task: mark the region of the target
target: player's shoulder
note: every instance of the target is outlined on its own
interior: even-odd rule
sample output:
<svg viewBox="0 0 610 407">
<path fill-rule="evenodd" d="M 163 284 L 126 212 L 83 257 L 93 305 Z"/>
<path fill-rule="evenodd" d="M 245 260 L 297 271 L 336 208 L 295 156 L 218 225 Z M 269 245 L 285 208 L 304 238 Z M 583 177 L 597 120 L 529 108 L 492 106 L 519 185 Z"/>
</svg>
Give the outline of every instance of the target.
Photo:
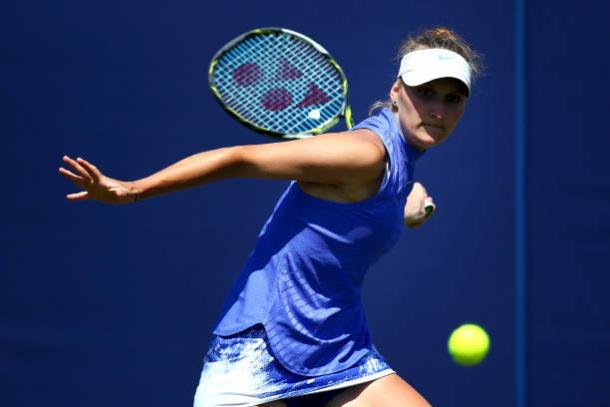
<svg viewBox="0 0 610 407">
<path fill-rule="evenodd" d="M 332 139 L 334 145 L 340 146 L 341 155 L 347 159 L 355 160 L 361 164 L 366 163 L 372 164 L 385 161 L 386 152 L 383 142 L 376 133 L 368 129 L 358 129 L 354 130 L 334 133 L 315 137 L 324 138 L 330 141 Z"/>
<path fill-rule="evenodd" d="M 386 151 L 385 146 L 378 134 L 371 130 L 366 128 L 362 128 L 347 132 L 361 147 L 361 148 L 369 150 L 372 156 L 376 157 L 379 160 L 385 160 L 386 155 Z"/>
</svg>

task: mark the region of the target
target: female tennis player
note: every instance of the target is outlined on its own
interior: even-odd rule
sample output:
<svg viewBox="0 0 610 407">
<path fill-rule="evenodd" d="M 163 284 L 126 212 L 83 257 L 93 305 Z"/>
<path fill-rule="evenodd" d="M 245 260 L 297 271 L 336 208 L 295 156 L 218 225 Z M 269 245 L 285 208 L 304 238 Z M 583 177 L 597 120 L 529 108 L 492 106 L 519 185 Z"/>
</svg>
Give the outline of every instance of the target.
<svg viewBox="0 0 610 407">
<path fill-rule="evenodd" d="M 81 158 L 62 158 L 75 172 L 60 168 L 60 172 L 84 191 L 66 195 L 69 201 L 92 199 L 111 204 L 123 204 L 228 178 L 292 179 L 260 233 L 257 243 L 228 297 L 214 331 L 215 337 L 206 356 L 195 398 L 195 407 L 230 406 L 262 406 L 283 407 L 306 406 L 400 406 L 411 407 L 430 406 L 422 396 L 394 372 L 372 344 L 361 300 L 361 286 L 366 270 L 396 243 L 403 224 L 414 227 L 426 222 L 424 203 L 429 197 L 425 188 L 414 180 L 414 164 L 425 150 L 440 144 L 449 136 L 461 117 L 471 90 L 472 79 L 477 70 L 476 56 L 456 34 L 444 28 L 437 28 L 408 39 L 401 51 L 401 62 L 396 81 L 391 87 L 387 104 L 377 103 L 377 112 L 349 131 L 278 143 L 230 147 L 195 154 L 143 179 L 127 182 L 105 176 L 92 164 Z"/>
</svg>

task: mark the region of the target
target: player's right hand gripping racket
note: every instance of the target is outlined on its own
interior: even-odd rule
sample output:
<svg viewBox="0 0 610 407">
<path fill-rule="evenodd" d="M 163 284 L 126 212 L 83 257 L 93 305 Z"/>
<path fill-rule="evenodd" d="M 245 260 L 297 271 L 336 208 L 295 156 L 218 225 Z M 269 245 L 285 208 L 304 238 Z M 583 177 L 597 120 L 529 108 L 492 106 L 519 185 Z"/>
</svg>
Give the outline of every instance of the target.
<svg viewBox="0 0 610 407">
<path fill-rule="evenodd" d="M 308 37 L 290 30 L 279 28 L 264 28 L 250 31 L 232 40 L 215 54 L 209 68 L 209 83 L 212 91 L 223 108 L 243 124 L 259 132 L 272 136 L 290 139 L 307 137 L 325 132 L 336 124 L 341 116 L 345 118 L 347 129 L 353 126 L 351 110 L 347 102 L 347 80 L 342 69 L 324 48 Z"/>
</svg>

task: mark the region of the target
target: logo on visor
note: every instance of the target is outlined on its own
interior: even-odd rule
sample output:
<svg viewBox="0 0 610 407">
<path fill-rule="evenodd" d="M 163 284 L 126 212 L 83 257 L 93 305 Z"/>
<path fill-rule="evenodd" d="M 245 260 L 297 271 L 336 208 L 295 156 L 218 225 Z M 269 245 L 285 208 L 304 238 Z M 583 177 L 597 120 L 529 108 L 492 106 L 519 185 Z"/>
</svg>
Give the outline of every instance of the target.
<svg viewBox="0 0 610 407">
<path fill-rule="evenodd" d="M 440 54 L 438 56 L 438 60 L 449 60 L 454 59 L 454 57 L 450 55 L 446 55 Z"/>
</svg>

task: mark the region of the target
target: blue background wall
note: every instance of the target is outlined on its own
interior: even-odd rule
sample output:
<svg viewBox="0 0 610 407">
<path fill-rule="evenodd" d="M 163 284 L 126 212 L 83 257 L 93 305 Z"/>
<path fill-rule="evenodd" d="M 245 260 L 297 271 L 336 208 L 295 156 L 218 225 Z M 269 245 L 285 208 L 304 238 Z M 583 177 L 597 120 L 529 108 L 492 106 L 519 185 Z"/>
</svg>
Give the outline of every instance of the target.
<svg viewBox="0 0 610 407">
<path fill-rule="evenodd" d="M 121 207 L 65 202 L 64 195 L 76 189 L 56 172 L 63 154 L 86 157 L 110 176 L 129 180 L 143 177 L 190 154 L 222 146 L 271 141 L 240 126 L 218 107 L 207 87 L 206 70 L 211 56 L 228 40 L 254 27 L 283 26 L 311 36 L 328 48 L 347 73 L 356 121 L 365 119 L 369 104 L 386 96 L 397 69 L 396 52 L 408 32 L 443 24 L 456 30 L 486 57 L 487 73 L 478 81 L 464 117 L 450 141 L 421 158 L 417 174 L 438 203 L 438 213 L 423 229 L 405 231 L 397 247 L 370 271 L 364 290 L 367 309 L 376 344 L 402 376 L 437 406 L 523 406 L 517 384 L 525 380 L 528 406 L 610 406 L 610 301 L 605 291 L 610 281 L 610 190 L 606 118 L 609 63 L 601 57 L 607 36 L 601 14 L 591 4 L 530 0 L 525 7 L 526 47 L 515 47 L 515 6 L 512 2 L 452 1 L 421 2 L 365 1 L 291 4 L 284 2 L 225 2 L 213 6 L 202 2 L 114 1 L 91 3 L 64 0 L 53 2 L 22 1 L 4 5 L 2 29 L 2 132 L 4 143 L 0 289 L 0 404 L 4 406 L 190 406 L 212 328 L 226 292 L 239 271 L 285 182 L 233 180 Z M 475 368 L 458 367 L 445 352 L 448 333 L 464 321 L 481 323 L 492 336 L 492 350 L 487 360 Z M 526 239 L 515 239 L 515 157 L 524 151 L 514 147 L 519 107 L 526 115 Z M 526 377 L 515 366 L 516 305 L 526 304 Z M 526 297 L 515 299 L 516 250 L 526 244 Z M 515 54 L 527 57 L 525 83 L 515 72 Z M 526 100 L 515 108 L 515 88 L 525 84 Z"/>
</svg>

